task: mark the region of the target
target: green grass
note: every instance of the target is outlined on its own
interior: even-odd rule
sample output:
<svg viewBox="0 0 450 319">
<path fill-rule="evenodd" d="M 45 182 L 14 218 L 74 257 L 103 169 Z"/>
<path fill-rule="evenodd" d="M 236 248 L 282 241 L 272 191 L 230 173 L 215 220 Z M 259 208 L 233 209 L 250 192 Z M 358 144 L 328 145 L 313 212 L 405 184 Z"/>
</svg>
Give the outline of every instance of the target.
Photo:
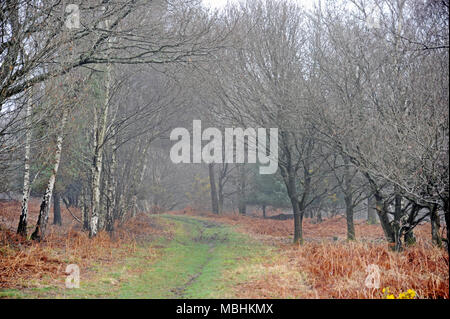
<svg viewBox="0 0 450 319">
<path fill-rule="evenodd" d="M 231 227 L 198 218 L 183 216 L 161 215 L 161 219 L 174 228 L 174 235 L 172 239 L 162 238 L 157 241 L 140 245 L 134 254 L 109 266 L 104 267 L 100 264 L 91 266 L 91 270 L 95 274 L 91 278 L 83 280 L 83 271 L 81 270 L 80 289 L 67 289 L 55 287 L 47 287 L 17 290 L 0 290 L 0 297 L 7 298 L 157 298 L 233 298 L 232 287 L 241 281 L 245 281 L 245 276 L 227 277 L 227 272 L 241 266 L 260 262 L 269 256 L 270 249 L 237 232 Z M 157 250 L 159 255 L 154 256 Z"/>
</svg>

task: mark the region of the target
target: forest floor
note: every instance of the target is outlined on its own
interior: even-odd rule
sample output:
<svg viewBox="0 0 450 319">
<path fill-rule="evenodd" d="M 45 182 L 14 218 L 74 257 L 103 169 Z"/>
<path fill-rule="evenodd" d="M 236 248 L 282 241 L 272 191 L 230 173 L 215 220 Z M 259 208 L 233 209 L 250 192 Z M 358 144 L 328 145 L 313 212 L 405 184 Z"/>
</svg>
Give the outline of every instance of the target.
<svg viewBox="0 0 450 319">
<path fill-rule="evenodd" d="M 307 219 L 304 224 L 305 245 L 292 245 L 293 220 L 276 220 L 230 214 L 219 216 L 187 209 L 158 215 L 140 214 L 123 225 L 118 225 L 113 237 L 103 232 L 93 239 L 89 239 L 65 208 L 63 208 L 63 226 L 49 225 L 49 235 L 44 243 L 35 243 L 17 236 L 14 231 L 20 204 L 15 202 L 0 202 L 0 298 L 383 298 L 382 288 L 389 287 L 394 296 L 413 288 L 419 298 L 449 298 L 449 285 L 448 256 L 445 250 L 433 247 L 429 241 L 429 224 L 422 225 L 416 230 L 417 244 L 400 253 L 392 252 L 384 241 L 379 225 L 368 225 L 362 221 L 356 222 L 357 242 L 345 241 L 345 222 L 341 217 L 325 219 L 321 224 Z M 76 263 L 80 269 L 80 288 L 71 289 L 65 288 L 65 266 Z M 368 268 L 372 263 L 380 268 L 380 288 L 371 290 L 365 286 Z M 31 204 L 30 223 L 32 226 L 37 215 L 38 201 Z"/>
</svg>

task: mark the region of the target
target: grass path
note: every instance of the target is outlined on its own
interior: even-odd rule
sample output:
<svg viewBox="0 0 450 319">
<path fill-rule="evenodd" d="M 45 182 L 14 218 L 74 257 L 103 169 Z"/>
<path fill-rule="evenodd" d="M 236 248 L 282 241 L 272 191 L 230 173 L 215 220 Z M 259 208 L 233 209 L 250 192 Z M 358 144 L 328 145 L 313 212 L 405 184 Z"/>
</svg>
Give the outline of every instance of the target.
<svg viewBox="0 0 450 319">
<path fill-rule="evenodd" d="M 101 264 L 93 265 L 89 271 L 89 278 L 83 278 L 83 269 L 81 269 L 80 289 L 69 289 L 54 287 L 55 286 L 17 290 L 0 290 L 0 297 L 25 298 L 177 298 L 233 298 L 233 287 L 241 282 L 245 282 L 247 278 L 245 272 L 237 275 L 233 270 L 244 265 L 259 264 L 268 259 L 274 258 L 274 253 L 270 247 L 265 246 L 242 234 L 237 232 L 231 227 L 203 219 L 185 216 L 161 215 L 160 220 L 174 228 L 174 238 L 161 238 L 157 241 L 139 245 L 137 249 L 133 255 L 105 267 Z"/>
</svg>

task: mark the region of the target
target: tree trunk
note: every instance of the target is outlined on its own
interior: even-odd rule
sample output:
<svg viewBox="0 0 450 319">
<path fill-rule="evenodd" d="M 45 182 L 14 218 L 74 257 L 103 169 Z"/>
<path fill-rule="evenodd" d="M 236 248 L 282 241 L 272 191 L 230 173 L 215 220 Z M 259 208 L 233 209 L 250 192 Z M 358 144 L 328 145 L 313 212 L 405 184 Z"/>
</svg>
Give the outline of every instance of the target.
<svg viewBox="0 0 450 319">
<path fill-rule="evenodd" d="M 86 187 L 83 185 L 81 189 L 81 199 L 82 203 L 81 204 L 81 210 L 82 220 L 83 230 L 88 231 L 89 231 L 89 227 L 90 223 L 89 218 L 89 208 L 87 204 L 88 203 L 87 192 Z"/>
<path fill-rule="evenodd" d="M 291 203 L 293 208 L 294 220 L 294 240 L 293 240 L 295 244 L 303 244 L 303 235 L 302 226 L 304 210 L 301 210 L 299 206 L 299 202 L 296 197 L 295 198 L 291 198 Z"/>
<path fill-rule="evenodd" d="M 90 237 L 95 236 L 98 231 L 100 210 L 100 185 L 103 161 L 103 149 L 106 130 L 109 107 L 110 92 L 111 84 L 111 66 L 109 63 L 106 68 L 106 83 L 105 85 L 106 89 L 104 102 L 100 111 L 98 125 L 94 125 L 94 152 L 92 168 L 92 193 L 91 214 Z"/>
<path fill-rule="evenodd" d="M 439 247 L 443 246 L 442 245 L 442 240 L 439 233 L 440 229 L 440 219 L 438 213 L 438 207 L 437 205 L 433 205 L 430 210 L 431 227 L 432 239 L 433 244 Z"/>
<path fill-rule="evenodd" d="M 117 202 L 115 206 L 114 217 L 115 220 L 121 220 L 123 215 L 124 215 L 124 210 L 125 210 L 123 190 L 122 190 L 119 195 L 117 199 Z"/>
<path fill-rule="evenodd" d="M 346 207 L 346 211 L 347 233 L 347 240 L 355 240 L 355 229 L 354 225 L 353 206 L 352 186 L 351 181 L 350 163 L 348 157 L 344 156 L 345 173 L 344 178 L 345 201 Z"/>
<path fill-rule="evenodd" d="M 374 196 L 372 195 L 367 198 L 367 223 L 372 225 L 377 223 L 376 211 L 375 206 Z"/>
<path fill-rule="evenodd" d="M 106 230 L 110 232 L 114 231 L 114 222 L 113 213 L 115 209 L 115 197 L 116 185 L 115 176 L 117 164 L 116 155 L 116 141 L 113 136 L 112 143 L 111 161 L 109 179 L 107 193 L 106 221 Z M 112 134 L 114 135 L 114 131 Z"/>
<path fill-rule="evenodd" d="M 387 213 L 386 208 L 383 201 L 383 197 L 376 183 L 372 177 L 368 173 L 364 173 L 370 184 L 371 190 L 375 199 L 375 208 L 382 228 L 384 233 L 387 240 L 391 244 L 395 242 L 395 237 L 394 232 Z"/>
<path fill-rule="evenodd" d="M 399 252 L 402 248 L 401 234 L 402 232 L 401 228 L 402 206 L 402 197 L 400 194 L 396 193 L 394 198 L 395 204 L 394 203 L 395 208 L 394 215 L 393 227 L 395 243 L 395 250 Z"/>
<path fill-rule="evenodd" d="M 320 208 L 317 213 L 317 223 L 321 223 L 323 221 L 322 216 L 322 212 Z"/>
<path fill-rule="evenodd" d="M 60 193 L 55 191 L 53 195 L 53 209 L 54 215 L 53 224 L 56 225 L 62 225 L 62 221 L 60 203 Z"/>
<path fill-rule="evenodd" d="M 294 243 L 303 244 L 304 240 L 303 239 L 303 231 L 302 224 L 304 215 L 306 210 L 305 203 L 307 203 L 311 189 L 311 177 L 309 173 L 310 168 L 308 164 L 304 164 L 303 170 L 304 172 L 304 177 L 303 192 L 302 197 L 300 201 L 297 199 L 297 205 L 293 205 L 294 219 Z M 292 194 L 297 194 L 297 188 L 295 180 L 295 175 L 290 173 L 290 181 L 289 181 L 291 189 L 293 190 Z M 291 200 L 292 203 L 292 197 Z"/>
<path fill-rule="evenodd" d="M 94 133 L 95 134 L 94 141 L 94 146 L 95 150 L 94 153 L 93 164 L 91 168 L 91 187 L 92 191 L 91 200 L 91 207 L 90 234 L 91 237 L 96 235 L 98 230 L 98 225 L 100 197 L 100 182 L 102 161 L 101 157 L 101 148 L 99 148 L 99 141 L 98 134 Z M 96 127 L 93 132 L 97 131 Z"/>
<path fill-rule="evenodd" d="M 131 217 L 135 217 L 138 211 L 137 200 L 137 196 L 135 195 L 133 195 L 131 199 L 130 209 L 131 211 Z"/>
<path fill-rule="evenodd" d="M 306 194 L 308 182 L 305 178 L 305 187 L 302 201 L 298 201 L 298 195 L 296 183 L 296 178 L 294 170 L 292 166 L 293 165 L 289 165 L 286 170 L 282 169 L 281 172 L 286 185 L 288 195 L 291 202 L 294 218 L 294 238 L 293 242 L 297 244 L 303 244 L 303 237 L 302 224 L 305 211 L 303 205 Z"/>
<path fill-rule="evenodd" d="M 100 188 L 100 194 L 99 211 L 98 230 L 104 230 L 105 228 L 106 223 L 107 205 L 107 191 L 106 191 L 108 188 L 109 178 L 106 173 L 107 168 L 105 164 L 106 164 L 106 155 L 104 151 L 103 154 L 103 165 L 101 177 Z"/>
<path fill-rule="evenodd" d="M 218 208 L 219 214 L 222 214 L 223 212 L 224 198 L 222 186 L 219 186 L 218 199 Z"/>
<path fill-rule="evenodd" d="M 131 204 L 131 217 L 135 217 L 139 210 L 138 203 L 138 196 L 139 188 L 142 184 L 144 179 L 147 168 L 147 159 L 146 155 L 151 144 L 143 141 L 143 148 L 139 148 L 139 160 L 137 165 L 137 169 L 133 179 L 132 197 Z"/>
<path fill-rule="evenodd" d="M 246 189 L 246 182 L 245 169 L 244 164 L 238 166 L 239 172 L 239 180 L 238 205 L 239 213 L 242 215 L 246 215 L 246 197 L 245 193 Z"/>
<path fill-rule="evenodd" d="M 446 224 L 447 236 L 446 241 L 448 254 L 450 254 L 450 206 L 448 186 L 448 184 L 442 197 L 444 216 Z"/>
<path fill-rule="evenodd" d="M 297 188 L 297 183 L 299 178 L 298 174 L 298 170 L 300 167 L 293 159 L 292 153 L 296 148 L 298 151 L 295 141 L 296 136 L 293 136 L 294 140 L 292 140 L 288 132 L 280 132 L 283 139 L 282 148 L 283 157 L 285 157 L 278 165 L 286 187 L 289 198 L 291 202 L 294 218 L 294 238 L 293 242 L 297 244 L 303 244 L 303 233 L 302 224 L 305 211 L 311 191 L 311 184 L 310 163 L 312 152 L 314 145 L 310 139 L 304 153 L 302 153 L 303 161 L 303 176 L 304 180 L 301 199 L 299 197 L 299 192 Z"/>
<path fill-rule="evenodd" d="M 409 213 L 407 221 L 407 223 L 404 227 L 403 232 L 404 230 L 404 239 L 405 245 L 410 246 L 414 245 L 416 242 L 416 238 L 414 234 L 414 229 L 412 226 L 414 223 L 414 219 L 416 218 L 417 214 L 420 209 L 417 205 L 413 204 L 412 208 Z"/>
<path fill-rule="evenodd" d="M 60 132 L 58 134 L 56 144 L 56 150 L 54 156 L 54 162 L 53 167 L 42 202 L 41 202 L 39 215 L 35 230 L 32 235 L 31 239 L 39 241 L 43 240 L 45 236 L 46 228 L 48 220 L 50 205 L 50 199 L 51 199 L 55 181 L 59 166 L 61 157 L 63 137 L 64 128 L 67 120 L 68 113 L 68 109 L 66 106 L 63 111 L 62 119 L 60 128 Z"/>
<path fill-rule="evenodd" d="M 209 171 L 210 187 L 211 196 L 212 204 L 212 209 L 213 213 L 218 214 L 219 214 L 219 206 L 217 193 L 215 181 L 214 168 L 214 164 L 210 163 L 211 164 L 208 164 Z"/>
<path fill-rule="evenodd" d="M 246 206 L 247 206 L 244 200 L 241 199 L 239 202 L 239 213 L 242 215 L 246 215 Z"/>
<path fill-rule="evenodd" d="M 23 193 L 21 213 L 18 228 L 16 232 L 24 237 L 28 236 L 27 235 L 27 226 L 28 210 L 28 206 L 30 191 L 30 153 L 31 135 L 32 133 L 31 126 L 32 97 L 30 93 L 29 99 L 27 104 L 25 125 L 27 130 L 26 135 L 25 145 L 24 170 Z"/>
<path fill-rule="evenodd" d="M 347 199 L 345 200 L 346 204 L 346 212 L 347 232 L 347 239 L 350 240 L 355 240 L 355 233 L 353 207 L 351 199 Z"/>
<path fill-rule="evenodd" d="M 376 205 L 376 209 L 380 222 L 381 225 L 386 238 L 389 243 L 395 243 L 395 237 L 388 215 L 384 206 L 382 197 L 381 196 L 377 191 L 374 196 L 375 198 Z"/>
<path fill-rule="evenodd" d="M 405 232 L 404 237 L 404 239 L 405 245 L 410 246 L 414 245 L 416 242 L 416 238 L 414 234 L 413 229 L 409 229 Z"/>
<path fill-rule="evenodd" d="M 130 188 L 129 177 L 131 174 L 130 169 L 131 161 L 127 161 L 123 170 L 120 178 L 116 186 L 116 192 L 118 196 L 116 196 L 115 210 L 113 212 L 114 220 L 118 220 L 119 222 L 123 222 L 126 215 L 126 211 L 125 194 L 129 193 L 128 189 Z"/>
</svg>

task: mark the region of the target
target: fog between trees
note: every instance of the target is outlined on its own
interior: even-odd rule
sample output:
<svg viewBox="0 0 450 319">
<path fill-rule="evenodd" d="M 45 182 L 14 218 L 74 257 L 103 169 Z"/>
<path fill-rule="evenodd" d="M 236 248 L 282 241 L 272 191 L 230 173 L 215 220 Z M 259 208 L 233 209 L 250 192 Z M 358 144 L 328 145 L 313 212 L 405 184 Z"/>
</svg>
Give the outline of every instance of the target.
<svg viewBox="0 0 450 319">
<path fill-rule="evenodd" d="M 249 207 L 281 208 L 294 214 L 294 242 L 303 242 L 302 223 L 304 217 L 322 218 L 336 214 L 346 215 L 349 240 L 355 239 L 354 216 L 363 214 L 372 223 L 379 222 L 387 239 L 399 251 L 404 244 L 414 244 L 414 227 L 421 222 L 431 221 L 433 243 L 443 245 L 441 226 L 449 224 L 449 188 L 448 29 L 449 1 L 375 0 L 318 1 L 314 9 L 305 9 L 295 1 L 254 0 L 232 5 L 217 13 L 203 8 L 200 1 L 174 0 L 145 1 L 135 0 L 79 2 L 80 28 L 68 28 L 66 22 L 70 15 L 61 1 L 10 0 L 2 2 L 0 8 L 0 192 L 22 193 L 22 210 L 18 232 L 39 241 L 45 237 L 52 199 L 81 209 L 81 216 L 75 216 L 92 237 L 103 229 L 113 232 L 115 223 L 120 223 L 140 212 L 160 212 L 188 206 L 217 213 L 235 210 L 242 214 L 249 213 Z M 275 175 L 259 175 L 257 164 L 173 164 L 168 156 L 174 142 L 169 140 L 171 130 L 177 127 L 192 128 L 193 119 L 202 120 L 202 127 L 231 128 L 278 128 L 278 169 Z M 29 225 L 27 208 L 30 196 L 43 198 L 37 225 Z"/>
</svg>

